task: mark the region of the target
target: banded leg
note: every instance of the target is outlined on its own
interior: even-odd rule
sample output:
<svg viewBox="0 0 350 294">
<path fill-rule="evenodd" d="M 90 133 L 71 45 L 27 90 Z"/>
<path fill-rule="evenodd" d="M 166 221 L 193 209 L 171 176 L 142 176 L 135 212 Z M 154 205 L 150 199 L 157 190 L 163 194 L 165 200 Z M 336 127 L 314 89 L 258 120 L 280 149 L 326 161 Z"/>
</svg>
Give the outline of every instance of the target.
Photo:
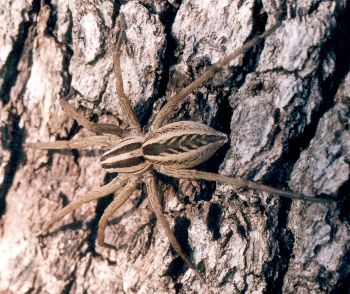
<svg viewBox="0 0 350 294">
<path fill-rule="evenodd" d="M 174 170 L 164 167 L 156 167 L 156 169 L 159 173 L 176 178 L 197 180 L 201 179 L 209 181 L 214 181 L 220 183 L 228 184 L 238 188 L 252 189 L 255 190 L 267 192 L 273 195 L 278 196 L 286 197 L 291 199 L 307 201 L 314 202 L 330 202 L 330 199 L 320 198 L 316 198 L 314 197 L 278 189 L 254 182 L 238 178 L 235 178 L 217 174 L 208 172 L 204 172 L 195 170 L 185 170 L 187 169 Z"/>
<path fill-rule="evenodd" d="M 123 184 L 127 181 L 127 178 L 123 177 L 121 178 L 117 178 L 110 183 L 99 188 L 86 194 L 86 195 L 77 199 L 56 213 L 52 219 L 50 223 L 48 223 L 45 229 L 46 230 L 47 230 L 55 223 L 64 217 L 64 216 L 78 208 L 84 204 L 92 201 L 106 196 L 116 191 L 121 188 Z"/>
<path fill-rule="evenodd" d="M 123 85 L 123 81 L 121 71 L 120 60 L 120 56 L 121 46 L 125 37 L 126 24 L 125 19 L 123 14 L 120 14 L 120 30 L 118 38 L 116 45 L 114 49 L 115 51 L 113 55 L 113 63 L 115 75 L 116 83 L 116 91 L 119 98 L 119 102 L 122 109 L 124 115 L 125 115 L 128 122 L 132 129 L 134 129 L 138 132 L 141 132 L 141 127 L 139 122 L 131 105 L 129 100 L 124 91 Z"/>
<path fill-rule="evenodd" d="M 111 138 L 107 136 L 90 136 L 92 137 L 87 137 L 82 139 L 72 140 L 65 140 L 49 142 L 45 142 L 27 143 L 26 142 L 25 147 L 44 150 L 51 149 L 84 149 L 90 147 L 107 147 L 111 145 Z"/>
<path fill-rule="evenodd" d="M 171 244 L 177 253 L 184 261 L 189 268 L 191 268 L 203 284 L 207 284 L 206 283 L 200 272 L 196 268 L 195 266 L 183 251 L 181 247 L 173 233 L 167 220 L 162 212 L 162 208 L 159 197 L 156 184 L 155 178 L 153 174 L 149 173 L 147 176 L 145 181 L 147 190 L 148 196 L 149 201 L 153 210 L 156 215 L 157 219 L 160 223 L 164 230 Z"/>
<path fill-rule="evenodd" d="M 204 73 L 174 96 L 170 98 L 166 104 L 161 110 L 155 117 L 153 123 L 152 121 L 151 129 L 155 130 L 161 127 L 166 124 L 167 119 L 176 106 L 183 102 L 183 101 L 192 91 L 201 86 L 209 80 L 219 71 L 225 66 L 233 59 L 249 50 L 275 31 L 280 25 L 280 23 L 278 23 L 264 33 L 249 41 L 239 48 L 222 59 L 216 63 L 212 64 Z"/>
<path fill-rule="evenodd" d="M 130 196 L 135 189 L 137 184 L 137 182 L 136 178 L 130 178 L 132 179 L 128 179 L 128 183 L 124 188 L 116 197 L 106 209 L 103 214 L 99 222 L 97 240 L 99 245 L 105 247 L 111 248 L 115 248 L 114 246 L 104 242 L 105 236 L 105 229 L 107 225 L 108 220 L 126 201 Z"/>
<path fill-rule="evenodd" d="M 108 134 L 112 134 L 120 137 L 123 133 L 122 129 L 115 125 L 111 124 L 99 123 L 95 123 L 91 122 L 87 119 L 78 113 L 67 101 L 61 100 L 61 106 L 65 112 L 78 122 L 80 124 L 89 130 L 90 131 L 99 134 L 103 133 Z"/>
</svg>

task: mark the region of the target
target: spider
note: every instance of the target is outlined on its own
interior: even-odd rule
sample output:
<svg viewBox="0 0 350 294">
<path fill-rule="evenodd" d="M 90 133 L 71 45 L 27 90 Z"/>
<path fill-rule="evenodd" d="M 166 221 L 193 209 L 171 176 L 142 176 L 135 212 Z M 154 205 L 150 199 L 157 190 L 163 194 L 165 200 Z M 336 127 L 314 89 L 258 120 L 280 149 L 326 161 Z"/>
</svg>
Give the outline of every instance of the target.
<svg viewBox="0 0 350 294">
<path fill-rule="evenodd" d="M 224 144 L 228 142 L 227 135 L 219 132 L 204 124 L 190 121 L 181 121 L 167 124 L 167 118 L 176 106 L 180 105 L 191 92 L 209 80 L 232 60 L 257 44 L 264 39 L 278 28 L 279 22 L 264 33 L 248 42 L 238 49 L 212 65 L 198 78 L 169 99 L 150 125 L 148 134 L 143 133 L 139 122 L 124 91 L 120 65 L 121 47 L 125 38 L 126 24 L 123 15 L 120 15 L 120 31 L 115 47 L 113 58 L 117 94 L 126 121 L 130 127 L 130 132 L 127 137 L 120 127 L 110 124 L 93 123 L 79 114 L 67 101 L 61 100 L 61 107 L 80 124 L 97 135 L 82 139 L 50 142 L 26 143 L 27 147 L 39 149 L 81 149 L 89 147 L 105 147 L 109 149 L 100 158 L 101 166 L 108 172 L 116 172 L 120 175 L 111 182 L 97 189 L 74 201 L 56 213 L 45 229 L 46 231 L 55 223 L 69 213 L 78 208 L 83 204 L 106 196 L 120 190 L 119 194 L 105 210 L 99 222 L 97 238 L 99 246 L 114 247 L 104 241 L 105 237 L 104 233 L 108 220 L 126 201 L 139 183 L 143 182 L 146 186 L 150 205 L 175 251 L 194 272 L 201 282 L 205 284 L 205 279 L 190 259 L 186 255 L 175 237 L 167 220 L 162 212 L 161 202 L 157 188 L 156 173 L 180 179 L 184 178 L 195 180 L 202 179 L 231 185 L 238 188 L 253 189 L 267 192 L 274 195 L 316 202 L 324 202 L 324 198 L 316 198 L 278 189 L 254 182 L 238 178 L 234 178 L 213 173 L 194 170 L 192 168 L 207 160 Z"/>
</svg>

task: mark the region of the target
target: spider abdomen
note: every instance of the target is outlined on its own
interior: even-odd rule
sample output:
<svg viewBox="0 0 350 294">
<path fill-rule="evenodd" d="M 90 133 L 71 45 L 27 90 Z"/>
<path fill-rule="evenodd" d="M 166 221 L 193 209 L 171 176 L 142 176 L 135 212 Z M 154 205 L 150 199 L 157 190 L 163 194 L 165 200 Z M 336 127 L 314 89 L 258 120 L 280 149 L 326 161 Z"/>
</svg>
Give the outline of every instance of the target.
<svg viewBox="0 0 350 294">
<path fill-rule="evenodd" d="M 146 161 L 143 155 L 141 148 L 144 138 L 142 137 L 129 137 L 121 140 L 112 148 L 104 153 L 100 160 L 101 166 L 109 172 L 119 172 L 130 173 L 139 171 L 144 169 L 150 165 Z"/>
<path fill-rule="evenodd" d="M 206 125 L 197 122 L 187 121 L 182 121 L 169 124 L 156 130 L 145 137 L 145 141 L 142 145 L 142 150 L 145 158 L 151 163 L 159 165 L 164 165 L 175 168 L 191 168 L 205 161 L 213 155 L 217 149 L 227 142 L 227 137 L 226 135 L 211 128 Z"/>
</svg>

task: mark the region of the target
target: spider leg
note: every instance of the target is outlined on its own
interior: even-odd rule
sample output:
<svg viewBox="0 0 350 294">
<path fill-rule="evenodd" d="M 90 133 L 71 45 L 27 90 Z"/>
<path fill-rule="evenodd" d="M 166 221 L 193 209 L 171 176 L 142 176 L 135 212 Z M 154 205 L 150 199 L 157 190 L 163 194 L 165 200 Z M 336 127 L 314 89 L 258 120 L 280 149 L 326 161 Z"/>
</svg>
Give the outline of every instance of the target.
<svg viewBox="0 0 350 294">
<path fill-rule="evenodd" d="M 121 71 L 120 60 L 121 52 L 121 46 L 126 37 L 125 35 L 126 25 L 125 19 L 123 14 L 120 14 L 120 30 L 117 42 L 115 48 L 114 47 L 113 61 L 116 83 L 116 90 L 123 113 L 125 115 L 128 122 L 132 129 L 136 130 L 136 132 L 141 132 L 141 127 L 139 122 L 132 107 L 128 98 L 124 91 L 123 85 L 123 81 Z"/>
<path fill-rule="evenodd" d="M 47 225 L 44 230 L 47 230 L 55 223 L 64 217 L 64 216 L 78 208 L 83 204 L 106 196 L 112 193 L 121 188 L 123 184 L 127 181 L 127 177 L 120 177 L 122 178 L 117 178 L 112 181 L 112 182 L 86 194 L 84 197 L 81 197 L 72 202 L 68 205 L 62 209 L 57 212 L 52 219 Z"/>
<path fill-rule="evenodd" d="M 65 140 L 49 142 L 26 143 L 25 146 L 26 147 L 37 149 L 82 149 L 90 147 L 106 147 L 111 145 L 111 138 L 107 136 L 93 136 L 89 137 L 75 140 Z"/>
<path fill-rule="evenodd" d="M 181 247 L 173 233 L 167 220 L 162 212 L 162 208 L 157 189 L 157 187 L 154 175 L 152 173 L 148 173 L 145 180 L 149 201 L 151 206 L 157 218 L 164 230 L 171 244 L 179 256 L 183 259 L 187 266 L 193 270 L 196 275 L 203 284 L 207 284 L 201 274 L 196 268 L 195 266 L 182 250 Z"/>
<path fill-rule="evenodd" d="M 255 46 L 276 30 L 280 25 L 280 23 L 278 23 L 264 33 L 251 40 L 246 43 L 241 47 L 231 53 L 216 63 L 212 64 L 207 70 L 194 81 L 184 88 L 178 93 L 174 96 L 169 99 L 169 100 L 161 110 L 155 117 L 151 125 L 151 129 L 157 129 L 165 125 L 166 121 L 170 114 L 176 106 L 183 102 L 184 99 L 193 91 L 197 88 L 201 86 L 206 82 L 212 78 L 218 72 L 232 60 L 241 54 L 245 53 L 248 50 Z"/>
<path fill-rule="evenodd" d="M 215 181 L 215 182 L 228 184 L 238 188 L 252 189 L 255 190 L 267 192 L 273 195 L 278 196 L 286 197 L 291 199 L 307 201 L 314 202 L 329 202 L 331 199 L 321 198 L 316 198 L 311 196 L 307 196 L 302 194 L 286 191 L 278 189 L 268 186 L 251 181 L 238 178 L 235 178 L 217 174 L 213 173 L 194 170 L 188 170 L 184 169 L 176 170 L 167 168 L 159 165 L 156 169 L 159 173 L 169 176 L 177 178 L 183 178 L 197 180 L 201 179 L 209 181 Z"/>
<path fill-rule="evenodd" d="M 135 177 L 128 180 L 128 183 L 120 193 L 111 203 L 106 209 L 103 214 L 99 222 L 97 240 L 99 245 L 101 246 L 110 248 L 115 249 L 115 246 L 109 244 L 104 242 L 105 236 L 105 229 L 107 225 L 108 220 L 126 201 L 130 196 L 135 189 L 135 188 L 137 184 L 137 177 L 136 179 Z"/>
<path fill-rule="evenodd" d="M 79 123 L 90 131 L 99 134 L 103 133 L 116 135 L 120 137 L 123 133 L 122 129 L 115 125 L 111 124 L 99 123 L 95 123 L 91 122 L 87 119 L 78 113 L 67 101 L 63 100 L 61 100 L 61 105 L 64 111 Z"/>
</svg>

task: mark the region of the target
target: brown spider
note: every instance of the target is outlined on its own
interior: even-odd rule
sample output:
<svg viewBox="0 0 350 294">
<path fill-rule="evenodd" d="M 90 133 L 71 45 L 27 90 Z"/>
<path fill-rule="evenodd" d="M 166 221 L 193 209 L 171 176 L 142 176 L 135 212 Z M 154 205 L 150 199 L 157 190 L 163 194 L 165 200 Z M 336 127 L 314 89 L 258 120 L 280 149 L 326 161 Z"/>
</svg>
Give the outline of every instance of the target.
<svg viewBox="0 0 350 294">
<path fill-rule="evenodd" d="M 109 247 L 113 246 L 105 243 L 104 234 L 108 219 L 124 204 L 140 182 L 145 182 L 150 204 L 158 220 L 175 250 L 198 277 L 203 284 L 205 279 L 182 250 L 172 231 L 168 222 L 163 214 L 154 171 L 174 178 L 201 179 L 228 184 L 237 187 L 264 191 L 274 195 L 304 200 L 321 202 L 326 200 L 277 189 L 261 184 L 241 179 L 191 169 L 209 158 L 224 144 L 228 141 L 226 135 L 198 122 L 182 121 L 166 124 L 167 117 L 192 91 L 205 83 L 233 59 L 254 46 L 277 29 L 278 24 L 211 66 L 197 79 L 171 98 L 154 119 L 150 126 L 150 131 L 144 134 L 127 97 L 124 91 L 120 65 L 120 51 L 125 32 L 125 21 L 122 14 L 120 18 L 121 30 L 117 42 L 113 59 L 116 82 L 116 89 L 124 116 L 131 129 L 130 136 L 123 137 L 123 130 L 114 125 L 109 124 L 93 123 L 83 117 L 69 104 L 65 101 L 61 102 L 62 108 L 80 124 L 98 135 L 78 140 L 30 143 L 26 144 L 27 147 L 42 149 L 81 149 L 89 147 L 107 147 L 108 149 L 100 159 L 101 166 L 108 172 L 118 172 L 119 176 L 110 183 L 95 190 L 69 204 L 58 212 L 47 226 L 47 229 L 67 214 L 78 208 L 83 204 L 106 196 L 120 190 L 119 194 L 105 210 L 99 222 L 97 241 L 99 245 Z"/>
</svg>

